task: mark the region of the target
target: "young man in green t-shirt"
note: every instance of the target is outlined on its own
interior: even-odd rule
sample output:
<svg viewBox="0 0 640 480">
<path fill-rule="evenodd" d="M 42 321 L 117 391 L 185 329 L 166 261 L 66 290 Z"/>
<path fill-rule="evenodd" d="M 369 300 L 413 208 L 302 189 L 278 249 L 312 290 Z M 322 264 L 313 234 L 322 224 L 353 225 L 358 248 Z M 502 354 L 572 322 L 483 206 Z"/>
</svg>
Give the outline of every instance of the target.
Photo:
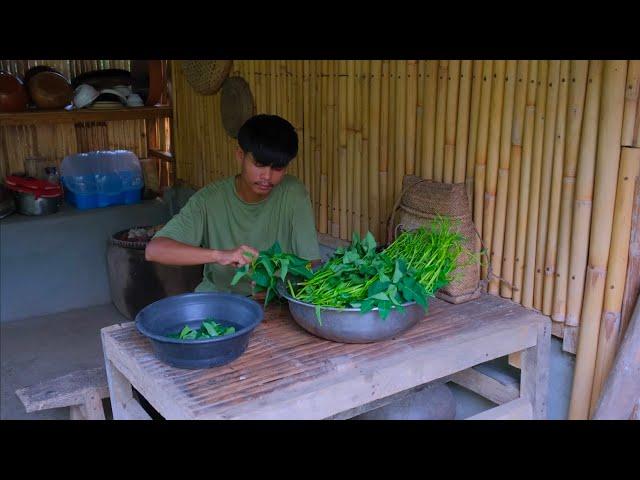
<svg viewBox="0 0 640 480">
<path fill-rule="evenodd" d="M 248 281 L 240 281 L 234 288 L 230 284 L 237 268 L 251 261 L 244 253 L 256 255 L 278 241 L 284 251 L 315 262 L 319 261 L 320 255 L 310 198 L 304 184 L 294 177 L 286 174 L 287 166 L 298 152 L 298 136 L 291 124 L 280 116 L 260 114 L 248 119 L 239 130 L 236 158 L 241 168 L 241 174 L 211 183 L 194 194 L 187 203 L 154 237 L 146 249 L 146 260 L 171 265 L 205 265 L 203 279 L 195 291 L 231 291 L 246 295 L 251 295 L 251 286 Z"/>
</svg>

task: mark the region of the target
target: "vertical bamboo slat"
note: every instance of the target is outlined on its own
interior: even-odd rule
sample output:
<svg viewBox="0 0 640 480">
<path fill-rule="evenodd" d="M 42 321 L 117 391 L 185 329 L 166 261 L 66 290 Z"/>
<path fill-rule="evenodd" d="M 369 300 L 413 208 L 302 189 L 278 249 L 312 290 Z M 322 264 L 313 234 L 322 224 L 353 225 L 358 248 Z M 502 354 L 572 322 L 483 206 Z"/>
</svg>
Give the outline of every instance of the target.
<svg viewBox="0 0 640 480">
<path fill-rule="evenodd" d="M 354 166 L 353 189 L 353 203 L 352 232 L 356 232 L 362 237 L 360 229 L 362 212 L 363 197 L 362 193 L 363 177 L 362 152 L 362 125 L 361 112 L 362 108 L 361 101 L 361 85 L 362 61 L 355 61 L 354 94 L 353 102 L 354 110 L 353 126 L 354 134 Z"/>
<path fill-rule="evenodd" d="M 463 183 L 465 180 L 467 156 L 467 147 L 469 123 L 469 114 L 471 90 L 472 72 L 472 61 L 468 60 L 462 60 L 460 67 L 460 76 L 459 99 L 457 115 L 455 153 L 454 172 L 453 183 Z"/>
<path fill-rule="evenodd" d="M 591 229 L 589 252 L 589 263 L 586 276 L 585 292 L 576 360 L 569 411 L 569 419 L 587 419 L 593 383 L 600 318 L 602 310 L 605 282 L 613 219 L 615 196 L 621 149 L 620 145 L 624 103 L 624 87 L 626 80 L 627 61 L 605 61 L 603 71 L 602 92 L 598 138 L 592 219 L 592 223 L 598 227 Z"/>
<path fill-rule="evenodd" d="M 627 80 L 625 92 L 625 103 L 622 130 L 621 141 L 621 146 L 638 146 L 637 133 L 634 143 L 634 128 L 637 123 L 640 123 L 640 117 L 639 102 L 640 97 L 639 93 L 640 89 L 640 60 L 630 60 L 628 65 Z"/>
<path fill-rule="evenodd" d="M 340 188 L 339 181 L 340 168 L 338 140 L 339 133 L 336 120 L 337 112 L 336 98 L 337 96 L 335 91 L 336 83 L 335 66 L 336 62 L 332 60 L 328 62 L 328 86 L 327 93 L 328 97 L 327 112 L 328 122 L 327 126 L 328 130 L 328 163 L 331 167 L 331 173 L 328 180 L 331 186 L 330 190 L 331 194 L 331 213 L 330 217 L 331 225 L 328 229 L 332 236 L 339 237 L 339 225 L 340 221 L 339 200 L 340 197 L 339 192 Z"/>
<path fill-rule="evenodd" d="M 637 179 L 633 196 L 633 206 L 629 247 L 628 265 L 626 275 L 621 316 L 620 339 L 624 338 L 630 319 L 633 310 L 640 296 L 640 179 Z"/>
<path fill-rule="evenodd" d="M 370 223 L 372 231 L 378 243 L 381 243 L 382 237 L 380 225 L 380 199 L 379 188 L 380 150 L 381 84 L 382 64 L 380 60 L 373 60 L 371 63 L 371 76 L 369 128 L 369 157 L 370 161 L 369 174 L 369 212 L 371 219 Z"/>
<path fill-rule="evenodd" d="M 511 298 L 513 294 L 511 286 L 513 282 L 516 235 L 519 192 L 520 170 L 522 147 L 522 141 L 526 100 L 528 68 L 528 62 L 522 60 L 518 62 L 516 81 L 516 89 L 515 93 L 513 121 L 511 133 L 511 149 L 509 163 L 509 173 L 505 230 L 502 258 L 501 276 L 507 283 L 501 283 L 500 295 L 506 298 Z"/>
<path fill-rule="evenodd" d="M 388 124 L 389 128 L 388 133 L 388 159 L 386 185 L 386 206 L 385 227 L 389 219 L 395 200 L 395 166 L 397 157 L 396 154 L 397 96 L 397 90 L 396 86 L 397 78 L 397 61 L 391 61 L 389 65 L 389 107 Z"/>
<path fill-rule="evenodd" d="M 422 155 L 423 142 L 424 138 L 422 135 L 425 117 L 425 87 L 426 65 L 426 61 L 422 60 L 417 62 L 417 85 L 416 108 L 416 132 L 415 155 L 415 175 L 421 177 L 423 160 Z"/>
<path fill-rule="evenodd" d="M 425 111 L 424 120 L 422 127 L 422 148 L 421 159 L 422 163 L 421 168 L 421 174 L 424 179 L 433 179 L 435 143 L 436 104 L 438 72 L 438 61 L 428 60 L 425 65 L 424 92 L 424 107 Z"/>
<path fill-rule="evenodd" d="M 559 91 L 556 124 L 550 201 L 546 244 L 545 251 L 545 266 L 543 286 L 543 305 L 542 312 L 546 315 L 551 315 L 552 311 L 554 279 L 556 268 L 556 259 L 559 215 L 564 163 L 564 153 L 568 94 L 569 74 L 569 61 L 561 61 Z"/>
<path fill-rule="evenodd" d="M 491 91 L 492 83 L 493 61 L 488 60 L 483 62 L 481 99 L 480 104 L 480 109 L 478 121 L 477 142 L 475 153 L 473 219 L 479 236 L 484 239 L 482 227 L 483 227 L 483 204 L 485 185 L 486 162 L 489 120 L 491 101 Z M 480 248 L 480 241 L 477 237 L 476 251 Z"/>
<path fill-rule="evenodd" d="M 448 60 L 441 60 L 439 63 L 437 79 L 437 88 L 436 107 L 434 161 L 434 168 L 433 179 L 438 182 L 442 182 L 444 177 L 444 149 L 446 121 L 446 109 L 448 78 Z"/>
<path fill-rule="evenodd" d="M 554 289 L 552 308 L 552 320 L 564 323 L 566 311 L 566 298 L 567 292 L 569 256 L 572 217 L 579 144 L 583 115 L 588 69 L 588 61 L 572 61 L 570 72 L 568 106 L 567 104 L 566 132 L 564 168 L 558 238 L 558 243 Z"/>
<path fill-rule="evenodd" d="M 536 245 L 540 196 L 540 186 L 542 159 L 547 87 L 549 61 L 539 61 L 536 97 L 536 104 L 532 158 L 531 177 L 531 186 L 528 213 L 524 266 L 524 276 L 522 282 L 522 293 L 521 304 L 527 308 L 533 308 L 533 297 L 535 266 Z"/>
<path fill-rule="evenodd" d="M 381 66 L 380 121 L 380 132 L 379 137 L 380 141 L 379 150 L 380 154 L 379 167 L 380 223 L 381 240 L 385 240 L 386 230 L 386 224 L 388 212 L 387 192 L 388 174 L 387 175 L 389 149 L 388 145 L 389 133 L 389 76 L 390 68 L 389 61 L 384 60 Z"/>
<path fill-rule="evenodd" d="M 507 200 L 510 163 L 511 140 L 515 89 L 517 81 L 517 61 L 509 60 L 506 64 L 504 95 L 500 138 L 499 161 L 494 219 L 491 245 L 486 247 L 490 249 L 489 258 L 491 262 L 493 273 L 497 276 L 491 278 L 488 288 L 489 294 L 498 295 L 500 285 L 497 277 L 501 275 Z"/>
<path fill-rule="evenodd" d="M 538 69 L 538 60 L 533 60 L 529 62 L 524 126 L 523 135 L 518 206 L 518 214 L 516 234 L 516 246 L 514 262 L 514 272 L 513 276 L 514 284 L 517 288 L 511 295 L 514 302 L 520 303 L 523 285 L 525 249 L 531 173 L 531 162 L 536 104 L 535 106 Z"/>
<path fill-rule="evenodd" d="M 458 104 L 458 96 L 460 80 L 460 60 L 450 60 L 449 64 L 447 82 L 446 113 L 444 153 L 444 161 L 443 182 L 452 184 L 454 175 L 455 150 L 456 140 L 456 127 Z"/>
<path fill-rule="evenodd" d="M 347 65 L 345 61 L 340 60 L 338 64 L 339 71 L 338 82 L 338 108 L 339 116 L 338 120 L 339 134 L 339 139 L 338 143 L 339 153 L 340 187 L 339 203 L 340 207 L 339 214 L 339 228 L 340 238 L 344 240 L 348 238 L 347 234 L 348 214 L 347 206 L 349 197 L 347 172 L 347 163 L 351 161 L 347 159 L 347 112 L 348 108 L 346 104 L 347 100 L 347 92 L 348 76 Z"/>
<path fill-rule="evenodd" d="M 327 140 L 328 123 L 327 114 L 326 103 L 328 87 L 328 81 L 326 75 L 328 61 L 322 61 L 320 72 L 320 91 L 318 107 L 319 110 L 321 130 L 319 135 L 321 170 L 320 198 L 319 227 L 321 233 L 328 233 L 328 184 L 329 180 L 328 175 L 328 163 Z"/>
<path fill-rule="evenodd" d="M 360 115 L 361 121 L 362 153 L 362 161 L 363 169 L 361 177 L 362 189 L 362 215 L 361 219 L 360 230 L 364 236 L 370 229 L 370 217 L 371 213 L 369 207 L 371 202 L 370 197 L 370 180 L 371 176 L 370 172 L 374 169 L 370 159 L 369 137 L 370 133 L 369 127 L 370 99 L 370 61 L 363 61 L 362 72 L 361 101 L 362 106 Z M 377 167 L 375 170 L 377 176 Z"/>
<path fill-rule="evenodd" d="M 395 154 L 394 187 L 393 202 L 397 201 L 402 189 L 402 182 L 405 169 L 406 153 L 406 137 L 407 97 L 407 62 L 400 59 L 397 63 L 396 84 L 396 107 L 395 142 Z"/>
<path fill-rule="evenodd" d="M 417 60 L 409 60 L 406 64 L 406 117 L 405 121 L 406 129 L 406 152 L 404 174 L 411 175 L 415 175 L 416 137 L 417 97 L 418 80 L 417 69 Z"/>
<path fill-rule="evenodd" d="M 626 276 L 633 205 L 633 196 L 635 184 L 640 172 L 640 149 L 628 147 L 622 147 L 613 221 L 606 280 L 603 312 L 601 317 L 594 377 L 591 398 L 590 416 L 594 413 L 605 380 L 610 370 L 620 337 L 621 315 L 624 287 Z"/>
<path fill-rule="evenodd" d="M 544 265 L 548 223 L 549 205 L 551 186 L 554 144 L 560 74 L 560 60 L 551 60 L 549 66 L 547 97 L 545 109 L 545 123 L 541 172 L 540 197 L 536 251 L 534 287 L 534 308 L 541 311 L 543 306 Z"/>
<path fill-rule="evenodd" d="M 505 72 L 506 62 L 502 60 L 495 60 L 492 77 L 490 113 L 489 119 L 486 162 L 483 208 L 483 226 L 481 231 L 485 248 L 491 250 L 494 218 L 499 159 L 501 125 L 504 100 Z M 487 278 L 488 265 L 483 262 L 481 274 L 482 278 Z M 488 254 L 491 259 L 490 250 Z"/>
<path fill-rule="evenodd" d="M 474 183 L 475 161 L 475 155 L 477 143 L 477 134 L 481 94 L 483 83 L 482 78 L 483 64 L 483 60 L 473 60 L 471 100 L 470 117 L 466 177 L 467 194 L 472 212 L 474 207 Z"/>
</svg>

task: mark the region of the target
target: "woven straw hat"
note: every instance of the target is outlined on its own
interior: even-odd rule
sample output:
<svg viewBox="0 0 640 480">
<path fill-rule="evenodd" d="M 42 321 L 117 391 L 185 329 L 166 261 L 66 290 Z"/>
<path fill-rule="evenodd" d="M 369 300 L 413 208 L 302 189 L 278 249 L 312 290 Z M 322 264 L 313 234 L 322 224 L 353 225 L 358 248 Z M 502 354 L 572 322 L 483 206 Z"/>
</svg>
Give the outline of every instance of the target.
<svg viewBox="0 0 640 480">
<path fill-rule="evenodd" d="M 195 91 L 203 95 L 213 95 L 218 91 L 229 74 L 231 70 L 233 62 L 232 60 L 182 60 L 181 66 L 189 84 L 193 87 Z"/>
<path fill-rule="evenodd" d="M 227 78 L 222 85 L 221 98 L 221 114 L 223 126 L 228 134 L 233 138 L 237 138 L 239 130 L 246 120 L 253 116 L 255 112 L 255 106 L 253 97 L 248 83 L 240 76 Z"/>
</svg>

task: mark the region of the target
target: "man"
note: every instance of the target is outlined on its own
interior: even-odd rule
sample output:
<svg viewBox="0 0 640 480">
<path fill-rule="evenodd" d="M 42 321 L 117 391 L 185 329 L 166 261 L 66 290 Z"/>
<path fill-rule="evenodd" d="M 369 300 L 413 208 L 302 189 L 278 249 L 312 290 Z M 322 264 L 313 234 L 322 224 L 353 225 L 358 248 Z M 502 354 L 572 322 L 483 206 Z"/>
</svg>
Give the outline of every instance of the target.
<svg viewBox="0 0 640 480">
<path fill-rule="evenodd" d="M 245 278 L 232 288 L 230 283 L 238 267 L 251 262 L 251 258 L 278 241 L 284 252 L 292 253 L 316 263 L 321 259 L 310 198 L 303 183 L 294 177 L 286 174 L 287 166 L 298 152 L 298 136 L 291 124 L 280 116 L 260 114 L 248 119 L 239 130 L 236 157 L 241 170 L 241 174 L 211 183 L 194 194 L 187 203 L 154 237 L 146 249 L 146 260 L 171 265 L 205 265 L 202 280 L 195 292 L 218 291 L 230 291 L 246 295 L 251 295 L 251 285 Z"/>
</svg>

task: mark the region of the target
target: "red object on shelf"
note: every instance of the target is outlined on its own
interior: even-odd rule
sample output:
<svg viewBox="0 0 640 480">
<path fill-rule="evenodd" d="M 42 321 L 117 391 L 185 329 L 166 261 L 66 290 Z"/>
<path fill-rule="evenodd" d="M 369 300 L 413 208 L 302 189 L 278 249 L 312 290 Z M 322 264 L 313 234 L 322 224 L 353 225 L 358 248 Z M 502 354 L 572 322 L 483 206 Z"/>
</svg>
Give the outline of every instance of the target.
<svg viewBox="0 0 640 480">
<path fill-rule="evenodd" d="M 41 180 L 31 177 L 23 177 L 15 175 L 10 175 L 5 178 L 5 184 L 8 189 L 19 192 L 34 194 L 36 198 L 42 197 L 47 198 L 57 197 L 62 195 L 63 191 L 61 186 L 45 180 Z"/>
</svg>

